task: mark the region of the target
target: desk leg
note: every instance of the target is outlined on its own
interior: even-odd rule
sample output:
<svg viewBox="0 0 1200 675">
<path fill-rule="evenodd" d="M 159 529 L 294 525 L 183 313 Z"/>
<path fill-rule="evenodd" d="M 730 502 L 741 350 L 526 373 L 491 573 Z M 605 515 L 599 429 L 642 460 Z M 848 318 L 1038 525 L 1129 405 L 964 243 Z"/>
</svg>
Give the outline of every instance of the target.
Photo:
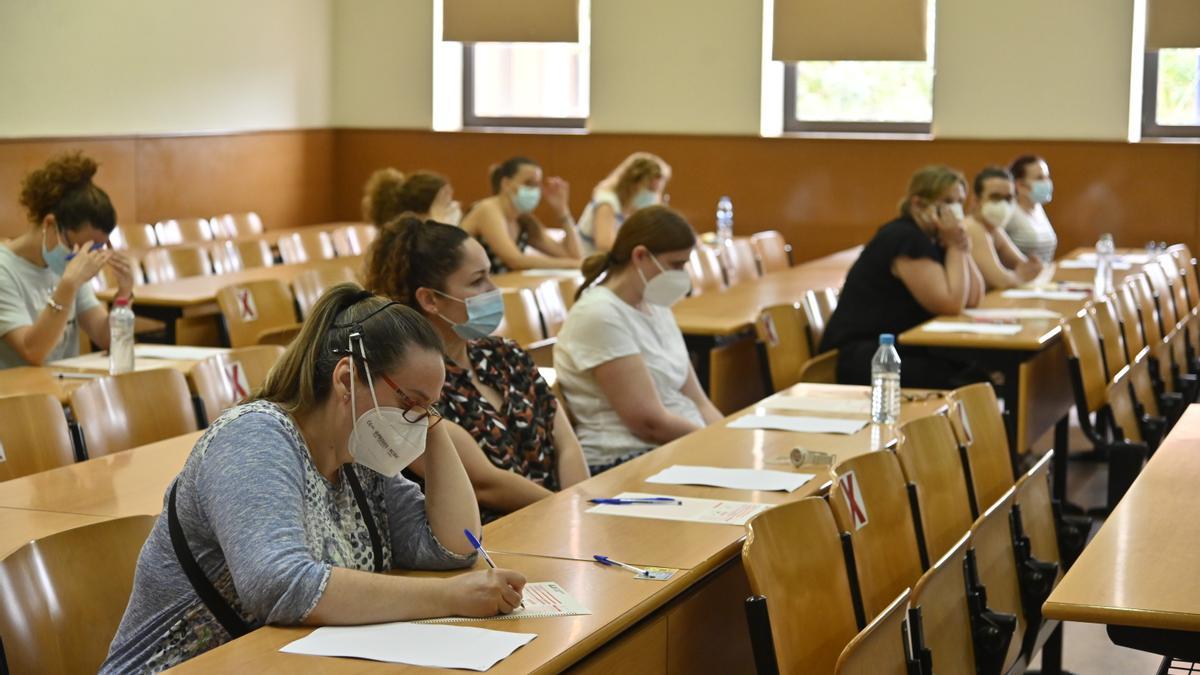
<svg viewBox="0 0 1200 675">
<path fill-rule="evenodd" d="M 1059 623 L 1044 644 L 1041 653 L 1041 669 L 1036 671 L 1027 671 L 1027 675 L 1066 675 L 1062 668 L 1063 638 L 1063 624 Z"/>
<path fill-rule="evenodd" d="M 176 344 L 176 321 L 182 317 L 182 310 L 178 307 L 143 305 L 138 304 L 135 297 L 133 308 L 136 315 L 163 322 L 165 326 L 164 332 L 165 338 L 164 344 Z"/>
<path fill-rule="evenodd" d="M 1064 504 L 1067 504 L 1067 473 L 1069 465 L 1069 414 L 1064 416 L 1056 423 L 1054 435 L 1053 484 L 1053 496 Z"/>
<path fill-rule="evenodd" d="M 697 378 L 701 387 L 707 394 L 711 394 L 710 380 L 711 376 L 711 352 L 718 342 L 714 336 L 702 335 L 685 335 L 684 337 L 689 353 L 695 355 L 695 367 Z"/>
</svg>

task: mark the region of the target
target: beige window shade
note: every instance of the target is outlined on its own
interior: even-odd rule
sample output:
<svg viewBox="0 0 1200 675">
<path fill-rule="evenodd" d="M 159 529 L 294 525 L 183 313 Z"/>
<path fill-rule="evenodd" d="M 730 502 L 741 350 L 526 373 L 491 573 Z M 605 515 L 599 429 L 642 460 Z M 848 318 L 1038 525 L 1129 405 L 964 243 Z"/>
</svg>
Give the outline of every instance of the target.
<svg viewBox="0 0 1200 675">
<path fill-rule="evenodd" d="M 1146 47 L 1148 51 L 1167 48 L 1200 48 L 1200 0 L 1147 0 L 1147 24 Z"/>
<path fill-rule="evenodd" d="M 779 61 L 824 61 L 847 60 L 870 61 L 926 61 L 926 0 L 774 0 L 773 59 Z"/>
<path fill-rule="evenodd" d="M 443 40 L 467 42 L 578 42 L 578 0 L 443 0 Z"/>
</svg>

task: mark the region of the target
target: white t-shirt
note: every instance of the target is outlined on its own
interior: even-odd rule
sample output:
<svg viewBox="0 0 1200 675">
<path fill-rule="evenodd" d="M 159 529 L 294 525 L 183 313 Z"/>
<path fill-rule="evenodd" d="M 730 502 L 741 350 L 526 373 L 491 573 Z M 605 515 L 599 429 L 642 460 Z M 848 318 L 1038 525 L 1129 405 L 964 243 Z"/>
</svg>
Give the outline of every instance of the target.
<svg viewBox="0 0 1200 675">
<path fill-rule="evenodd" d="M 638 438 L 625 426 L 599 386 L 592 371 L 595 367 L 622 357 L 640 354 L 648 368 L 659 399 L 668 411 L 703 426 L 704 419 L 694 402 L 681 392 L 690 372 L 690 362 L 682 334 L 669 308 L 646 303 L 644 311 L 630 305 L 604 286 L 597 286 L 587 290 L 571 309 L 554 346 L 554 362 L 560 387 L 577 422 L 575 429 L 589 465 L 600 466 L 644 452 L 655 445 Z"/>
<path fill-rule="evenodd" d="M 601 204 L 607 204 L 613 209 L 618 230 L 624 219 L 621 205 L 616 193 L 609 190 L 597 189 L 594 193 L 592 199 L 585 208 L 578 222 L 580 237 L 585 250 L 585 255 L 590 255 L 596 251 L 595 240 L 595 226 L 594 217 L 595 209 Z"/>
<path fill-rule="evenodd" d="M 0 338 L 19 327 L 32 325 L 44 308 L 61 278 L 47 267 L 39 267 L 18 255 L 6 246 L 0 244 Z M 84 283 L 77 293 L 73 304 L 64 307 L 68 320 L 60 342 L 49 354 L 46 362 L 76 356 L 79 352 L 79 331 L 77 317 L 100 305 L 90 285 Z M 0 339 L 0 369 L 29 365 L 4 341 Z"/>
<path fill-rule="evenodd" d="M 1057 246 L 1057 236 L 1041 204 L 1035 204 L 1032 214 L 1027 213 L 1019 205 L 1014 209 L 1012 215 L 1006 224 L 1005 229 L 1010 238 L 1020 251 L 1028 257 L 1035 257 L 1046 262 L 1052 260 Z"/>
</svg>

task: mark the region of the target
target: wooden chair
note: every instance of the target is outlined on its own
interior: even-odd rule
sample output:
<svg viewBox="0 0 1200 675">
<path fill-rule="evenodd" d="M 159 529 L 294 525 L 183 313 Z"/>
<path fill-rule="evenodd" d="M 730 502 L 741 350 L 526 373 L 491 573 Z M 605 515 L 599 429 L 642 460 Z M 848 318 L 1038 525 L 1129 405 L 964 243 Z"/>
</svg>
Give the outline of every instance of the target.
<svg viewBox="0 0 1200 675">
<path fill-rule="evenodd" d="M 229 213 L 214 217 L 209 221 L 219 223 L 225 237 L 232 238 L 249 237 L 261 235 L 264 230 L 262 220 L 256 212 L 247 212 L 243 213 Z"/>
<path fill-rule="evenodd" d="M 802 306 L 805 312 L 809 327 L 809 337 L 810 349 L 813 354 L 818 354 L 820 345 L 825 328 L 837 305 L 838 289 L 832 288 L 827 288 L 816 290 L 809 290 L 804 293 L 802 300 Z"/>
<path fill-rule="evenodd" d="M 261 332 L 256 339 L 256 344 L 262 346 L 267 346 L 274 345 L 284 347 L 288 347 L 302 329 L 304 324 L 297 322 L 290 325 L 267 329 Z"/>
<path fill-rule="evenodd" d="M 1117 306 L 1117 300 L 1113 294 L 1103 298 L 1098 299 L 1088 306 L 1088 312 L 1099 330 L 1103 347 L 1103 355 L 1107 374 L 1110 379 L 1123 368 L 1129 364 L 1129 354 L 1126 346 Z"/>
<path fill-rule="evenodd" d="M 361 224 L 344 226 L 334 230 L 331 235 L 333 246 L 338 256 L 359 256 L 364 254 L 371 243 L 377 235 L 378 231 L 374 225 Z"/>
<path fill-rule="evenodd" d="M 723 242 L 719 250 L 719 256 L 727 286 L 733 286 L 746 281 L 758 278 L 760 275 L 754 250 L 749 239 L 742 237 L 738 237 Z"/>
<path fill-rule="evenodd" d="M 118 250 L 139 249 L 148 249 L 158 245 L 154 227 L 145 223 L 141 224 L 118 224 L 109 235 L 109 241 L 113 248 Z"/>
<path fill-rule="evenodd" d="M 243 240 L 234 242 L 237 248 L 244 267 L 249 268 L 272 267 L 275 263 L 275 257 L 270 245 L 264 240 Z"/>
<path fill-rule="evenodd" d="M 971 614 L 968 606 L 964 570 L 969 536 L 966 532 L 952 549 L 920 578 L 913 590 L 909 604 L 920 612 L 926 638 L 926 646 L 932 651 L 933 673 L 971 674 L 976 672 L 975 656 L 971 628 Z"/>
<path fill-rule="evenodd" d="M 117 288 L 118 282 L 115 273 L 110 266 L 106 266 L 101 269 L 99 273 L 91 279 L 89 283 L 95 292 L 100 292 L 107 289 Z M 133 277 L 134 285 L 139 286 L 146 284 L 146 279 L 139 259 L 128 252 L 122 252 L 129 260 Z"/>
<path fill-rule="evenodd" d="M 161 283 L 189 277 L 211 276 L 212 269 L 208 253 L 204 248 L 189 246 L 174 246 L 150 249 L 141 260 L 148 284 Z"/>
<path fill-rule="evenodd" d="M 768 394 L 768 384 L 762 376 L 763 368 L 757 341 L 749 337 L 741 337 L 716 346 L 709 353 L 710 398 L 715 407 L 724 414 L 731 414 L 736 411 L 755 404 Z"/>
<path fill-rule="evenodd" d="M 537 286 L 534 290 L 535 298 L 543 324 L 544 333 L 547 338 L 557 337 L 566 318 L 568 310 L 562 294 L 560 283 L 554 280 L 549 280 Z"/>
<path fill-rule="evenodd" d="M 105 521 L 65 531 L 30 542 L 0 561 L 0 638 L 9 673 L 68 674 L 97 671 L 105 658 L 129 600 L 137 559 L 155 521 L 154 516 L 134 516 Z"/>
<path fill-rule="evenodd" d="M 1007 673 L 1021 660 L 1024 636 L 1028 626 L 1022 603 L 1022 590 L 1017 568 L 1012 525 L 1013 488 L 1011 488 L 980 517 L 970 529 L 970 539 L 973 549 L 979 580 L 986 590 L 986 604 L 991 610 L 1014 616 L 1016 621 L 1014 633 L 1004 657 L 1002 672 Z"/>
<path fill-rule="evenodd" d="M 1106 401 L 1108 378 L 1103 359 L 1099 334 L 1094 323 L 1088 313 L 1082 313 L 1063 322 L 1062 329 L 1068 355 L 1068 361 L 1075 396 L 1077 416 L 1082 430 L 1087 438 L 1099 449 L 1108 444 L 1107 432 L 1102 416 Z"/>
<path fill-rule="evenodd" d="M 226 410 L 237 405 L 261 385 L 272 367 L 283 353 L 285 348 L 277 345 L 264 345 L 234 349 L 227 353 L 212 356 L 195 364 L 187 375 L 192 388 L 203 402 L 207 421 L 209 425 Z"/>
<path fill-rule="evenodd" d="M 165 246 L 171 246 L 186 243 L 199 243 L 213 239 L 212 231 L 207 220 L 203 218 L 185 218 L 160 221 L 154 225 L 158 244 Z"/>
<path fill-rule="evenodd" d="M 838 350 L 834 349 L 810 359 L 801 367 L 798 377 L 798 382 L 837 384 L 837 376 L 836 372 L 838 355 Z"/>
<path fill-rule="evenodd" d="M 1147 348 L 1146 338 L 1141 323 L 1139 309 L 1130 284 L 1124 283 L 1116 287 L 1113 296 L 1117 301 L 1116 307 L 1118 316 L 1120 319 L 1124 341 L 1131 360 L 1140 352 Z"/>
<path fill-rule="evenodd" d="M 747 523 L 747 535 L 742 550 L 742 562 L 754 596 L 765 601 L 769 626 L 756 627 L 754 597 L 747 604 L 755 650 L 771 650 L 781 673 L 831 673 L 843 648 L 855 636 L 863 622 L 846 560 L 842 539 L 828 504 L 822 498 L 810 497 L 765 511 Z M 797 555 L 797 544 L 803 542 L 803 555 Z M 766 636 L 753 635 L 767 627 Z"/>
<path fill-rule="evenodd" d="M 724 289 L 725 285 L 722 271 L 717 252 L 712 248 L 703 244 L 699 244 L 693 249 L 686 267 L 692 282 L 692 294 L 697 295 L 708 292 L 716 292 Z"/>
<path fill-rule="evenodd" d="M 348 282 L 356 282 L 355 273 L 351 268 L 338 266 L 330 267 L 323 267 L 307 270 L 295 278 L 291 283 L 293 293 L 300 312 L 301 319 L 306 319 L 317 301 L 326 290 L 338 284 Z"/>
<path fill-rule="evenodd" d="M 835 671 L 836 675 L 908 675 L 912 672 L 909 668 L 911 656 L 908 645 L 906 619 L 910 594 L 908 588 L 849 643 L 838 658 Z M 799 672 L 829 672 L 812 670 Z"/>
<path fill-rule="evenodd" d="M 839 528 L 850 535 L 865 618 L 869 621 L 882 612 L 904 590 L 910 587 L 922 573 L 924 565 L 906 481 L 898 458 L 890 450 L 880 450 L 848 459 L 836 467 L 836 479 L 830 491 L 829 502 Z"/>
<path fill-rule="evenodd" d="M 231 347 L 244 347 L 258 344 L 259 336 L 266 331 L 290 327 L 297 323 L 293 297 L 287 287 L 277 278 L 224 287 L 217 292 L 217 299 L 225 324 Z"/>
<path fill-rule="evenodd" d="M 1025 604 L 1025 619 L 1029 627 L 1026 632 L 1025 651 L 1030 656 L 1037 653 L 1054 634 L 1061 640 L 1058 621 L 1042 619 L 1041 605 L 1086 543 L 1091 523 L 1059 521 L 1050 488 L 1050 471 L 1053 461 L 1053 449 L 1017 481 L 1013 494 L 1013 518 L 1014 540 L 1019 563 L 1026 574 L 1025 583 L 1030 582 L 1027 573 L 1041 566 L 1040 589 L 1036 596 L 1029 598 Z"/>
<path fill-rule="evenodd" d="M 896 453 L 908 482 L 912 484 L 916 492 L 921 535 L 926 546 L 927 560 L 938 559 L 947 552 L 970 527 L 973 519 L 967 478 L 960 456 L 959 446 L 948 418 L 940 414 L 915 419 L 901 426 Z"/>
<path fill-rule="evenodd" d="M 0 482 L 74 463 L 76 456 L 69 427 L 60 402 L 54 396 L 42 393 L 20 395 L 0 396 L 0 418 L 3 422 L 0 426 Z"/>
<path fill-rule="evenodd" d="M 218 276 L 242 270 L 244 266 L 238 247 L 233 241 L 227 240 L 213 242 L 209 247 L 208 251 L 213 273 Z"/>
<path fill-rule="evenodd" d="M 545 338 L 542 327 L 542 320 L 533 291 L 527 288 L 502 290 L 505 312 L 504 319 L 494 334 L 514 340 L 519 346 L 527 346 Z"/>
<path fill-rule="evenodd" d="M 1186 340 L 1182 332 L 1175 330 L 1173 316 L 1165 317 L 1160 312 L 1160 305 L 1148 277 L 1142 273 L 1129 278 L 1126 282 L 1137 304 L 1143 330 L 1151 359 L 1151 369 L 1162 384 L 1165 391 L 1179 394 L 1188 402 L 1196 400 L 1196 378 L 1191 374 L 1186 353 Z"/>
<path fill-rule="evenodd" d="M 975 505 L 973 512 L 976 516 L 1004 495 L 1014 484 L 1013 458 L 1009 446 L 1006 429 L 994 389 L 990 383 L 983 382 L 960 387 L 952 392 L 951 399 L 957 409 L 950 413 L 950 420 L 960 419 L 958 442 L 965 447 Z"/>
<path fill-rule="evenodd" d="M 84 437 L 88 458 L 99 457 L 198 430 L 197 417 L 184 375 L 174 368 L 159 368 L 100 378 L 85 383 L 70 394 L 70 406 Z"/>
<path fill-rule="evenodd" d="M 792 249 L 780 232 L 771 230 L 752 234 L 751 243 L 756 253 L 760 266 L 761 273 L 766 274 L 787 269 L 792 265 Z"/>
<path fill-rule="evenodd" d="M 291 233 L 280 238 L 277 243 L 282 260 L 286 264 L 298 264 L 307 262 L 311 260 L 332 259 L 337 255 L 331 238 L 328 232 L 316 229 L 304 231 Z"/>
<path fill-rule="evenodd" d="M 760 313 L 755 325 L 757 338 L 766 356 L 773 391 L 780 391 L 798 382 L 801 370 L 812 355 L 809 349 L 806 318 L 798 302 L 765 307 Z"/>
<path fill-rule="evenodd" d="M 582 284 L 582 277 L 576 276 L 560 278 L 558 282 L 565 307 L 568 311 L 573 305 L 575 300 L 575 296 L 579 288 Z"/>
</svg>

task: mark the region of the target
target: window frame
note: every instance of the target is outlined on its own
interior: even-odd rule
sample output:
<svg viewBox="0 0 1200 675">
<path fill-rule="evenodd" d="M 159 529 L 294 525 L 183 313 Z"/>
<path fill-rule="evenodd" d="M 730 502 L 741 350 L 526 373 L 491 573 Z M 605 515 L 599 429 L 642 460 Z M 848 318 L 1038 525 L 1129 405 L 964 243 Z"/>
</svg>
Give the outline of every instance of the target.
<svg viewBox="0 0 1200 675">
<path fill-rule="evenodd" d="M 462 124 L 465 129 L 505 128 L 528 129 L 551 129 L 586 130 L 588 118 L 530 117 L 504 117 L 480 116 L 475 113 L 474 80 L 475 73 L 474 54 L 475 43 L 463 43 L 462 82 Z"/>
<path fill-rule="evenodd" d="M 1145 53 L 1143 76 L 1142 107 L 1142 138 L 1188 138 L 1193 139 L 1200 138 L 1200 125 L 1162 125 L 1157 122 L 1158 69 L 1159 57 L 1158 50 L 1152 50 Z"/>
<path fill-rule="evenodd" d="M 783 132 L 805 133 L 893 134 L 915 136 L 927 136 L 932 134 L 932 122 L 906 122 L 806 120 L 797 119 L 796 98 L 796 84 L 797 64 L 793 62 L 784 63 L 784 85 L 783 89 L 784 109 Z"/>
</svg>

